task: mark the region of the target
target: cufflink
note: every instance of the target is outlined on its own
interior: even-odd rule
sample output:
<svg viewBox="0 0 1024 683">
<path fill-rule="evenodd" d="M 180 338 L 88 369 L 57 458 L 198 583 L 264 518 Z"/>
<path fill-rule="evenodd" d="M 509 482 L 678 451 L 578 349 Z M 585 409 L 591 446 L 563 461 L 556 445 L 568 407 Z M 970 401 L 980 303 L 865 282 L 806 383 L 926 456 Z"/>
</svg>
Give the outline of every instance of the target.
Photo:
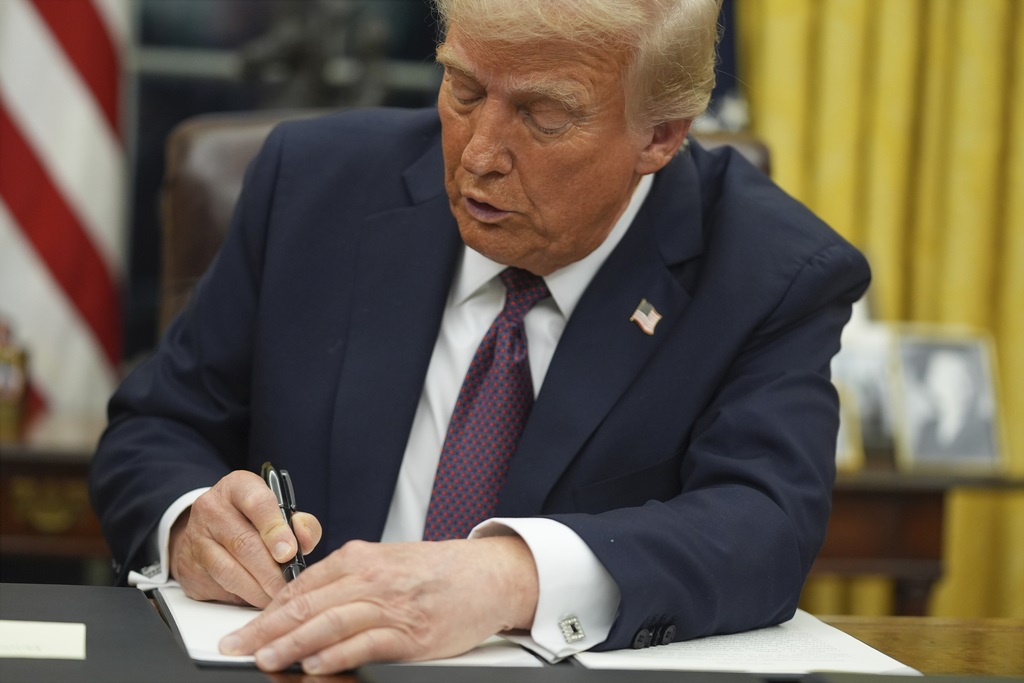
<svg viewBox="0 0 1024 683">
<path fill-rule="evenodd" d="M 582 640 L 586 637 L 580 621 L 576 616 L 571 616 L 559 622 L 560 629 L 567 644 L 571 644 Z"/>
</svg>

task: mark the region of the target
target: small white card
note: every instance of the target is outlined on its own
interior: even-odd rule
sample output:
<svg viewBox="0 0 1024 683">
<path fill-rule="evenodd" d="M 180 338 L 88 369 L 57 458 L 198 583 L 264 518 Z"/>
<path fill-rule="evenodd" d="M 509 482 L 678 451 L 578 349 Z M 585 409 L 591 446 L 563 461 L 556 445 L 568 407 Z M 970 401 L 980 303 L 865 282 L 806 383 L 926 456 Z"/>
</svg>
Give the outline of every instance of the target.
<svg viewBox="0 0 1024 683">
<path fill-rule="evenodd" d="M 86 624 L 80 623 L 0 620 L 0 658 L 69 659 L 86 660 Z"/>
</svg>

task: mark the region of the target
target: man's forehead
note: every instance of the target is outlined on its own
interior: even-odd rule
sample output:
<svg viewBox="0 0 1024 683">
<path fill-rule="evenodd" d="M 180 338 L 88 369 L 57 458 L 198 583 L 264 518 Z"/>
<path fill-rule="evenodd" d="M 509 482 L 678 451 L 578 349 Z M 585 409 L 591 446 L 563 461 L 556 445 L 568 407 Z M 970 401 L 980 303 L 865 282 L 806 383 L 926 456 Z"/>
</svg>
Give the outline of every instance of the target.
<svg viewBox="0 0 1024 683">
<path fill-rule="evenodd" d="M 499 85 L 513 94 L 548 96 L 574 106 L 582 104 L 593 96 L 593 82 L 596 75 L 595 59 L 587 60 L 580 57 L 581 51 L 544 50 L 533 47 L 488 45 L 486 49 L 474 49 L 451 37 L 437 48 L 437 61 L 448 70 L 459 72 L 484 85 Z M 612 63 L 607 68 L 615 68 Z"/>
</svg>

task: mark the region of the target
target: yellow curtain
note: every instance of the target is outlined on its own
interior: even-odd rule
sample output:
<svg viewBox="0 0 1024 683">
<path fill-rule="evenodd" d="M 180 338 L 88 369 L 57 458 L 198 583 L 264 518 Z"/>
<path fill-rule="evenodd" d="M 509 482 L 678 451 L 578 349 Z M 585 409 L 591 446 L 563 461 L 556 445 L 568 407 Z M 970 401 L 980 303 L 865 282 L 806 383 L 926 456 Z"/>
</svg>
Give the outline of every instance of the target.
<svg viewBox="0 0 1024 683">
<path fill-rule="evenodd" d="M 808 205 L 867 254 L 874 272 L 871 312 L 878 319 L 966 324 L 989 331 L 995 340 L 1005 459 L 1009 476 L 1024 477 L 1024 0 L 735 0 L 740 77 L 750 107 L 751 130 L 772 149 L 774 176 L 782 187 Z M 931 614 L 950 616 L 1024 616 L 1024 492 L 970 489 L 954 492 L 947 512 L 945 576 L 932 597 Z M 809 584 L 805 597 L 818 612 L 884 613 L 892 605 L 886 582 L 874 576 L 851 582 L 825 578 Z"/>
</svg>

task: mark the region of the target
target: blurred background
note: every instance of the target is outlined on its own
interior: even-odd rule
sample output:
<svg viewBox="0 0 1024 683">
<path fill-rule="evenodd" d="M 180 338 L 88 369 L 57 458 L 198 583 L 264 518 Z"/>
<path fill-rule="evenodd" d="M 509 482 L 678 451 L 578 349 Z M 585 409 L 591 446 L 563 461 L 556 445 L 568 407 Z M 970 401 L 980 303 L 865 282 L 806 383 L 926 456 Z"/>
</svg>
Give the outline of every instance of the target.
<svg viewBox="0 0 1024 683">
<path fill-rule="evenodd" d="M 1020 0 L 724 0 L 718 80 L 710 112 L 695 127 L 703 134 L 757 139 L 770 150 L 772 178 L 869 255 L 874 282 L 844 338 L 845 363 L 835 369 L 845 404 L 840 467 L 846 488 L 892 498 L 926 490 L 942 502 L 938 520 L 928 532 L 941 536 L 941 577 L 927 592 L 924 609 L 932 615 L 1024 617 L 1024 215 L 1024 7 Z M 432 105 L 441 75 L 432 58 L 437 32 L 427 0 L 0 0 L 0 443 L 3 471 L 0 580 L 109 581 L 108 561 L 82 486 L 89 455 L 102 425 L 106 400 L 121 376 L 153 350 L 157 337 L 160 288 L 160 191 L 165 169 L 167 136 L 179 123 L 202 113 Z M 958 343 L 980 351 L 986 421 L 995 450 L 955 452 L 931 461 L 904 437 L 900 353 L 912 323 L 917 345 Z M 805 591 L 804 606 L 815 613 L 885 614 L 896 610 L 898 590 L 891 575 L 873 569 L 865 573 L 816 571 Z"/>
</svg>

